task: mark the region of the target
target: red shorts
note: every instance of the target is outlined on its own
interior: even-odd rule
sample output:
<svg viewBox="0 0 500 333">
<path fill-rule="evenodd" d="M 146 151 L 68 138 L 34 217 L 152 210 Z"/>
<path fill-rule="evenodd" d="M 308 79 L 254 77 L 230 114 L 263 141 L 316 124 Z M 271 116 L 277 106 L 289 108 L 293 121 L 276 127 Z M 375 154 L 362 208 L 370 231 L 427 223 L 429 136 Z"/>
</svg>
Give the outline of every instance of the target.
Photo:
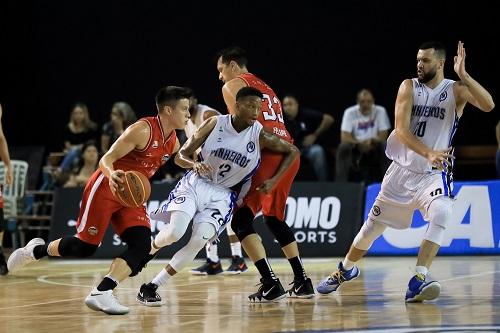
<svg viewBox="0 0 500 333">
<path fill-rule="evenodd" d="M 144 226 L 150 228 L 150 222 L 146 212 L 145 206 L 134 208 L 125 207 L 115 199 L 109 187 L 108 178 L 104 176 L 98 169 L 91 177 L 84 190 L 77 223 L 77 237 L 85 242 L 96 245 L 100 244 L 104 236 L 110 222 L 118 235 L 121 235 L 127 228 L 135 226 Z"/>
<path fill-rule="evenodd" d="M 285 171 L 280 180 L 269 194 L 266 194 L 256 191 L 256 187 L 263 183 L 264 181 L 273 177 L 280 165 L 281 161 L 284 157 L 282 154 L 264 151 L 261 156 L 261 163 L 256 173 L 253 177 L 251 187 L 241 206 L 248 206 L 255 215 L 261 210 L 264 216 L 274 216 L 283 221 L 285 217 L 286 202 L 294 179 L 300 167 L 300 158 L 298 157 L 292 164 L 289 169 Z"/>
</svg>

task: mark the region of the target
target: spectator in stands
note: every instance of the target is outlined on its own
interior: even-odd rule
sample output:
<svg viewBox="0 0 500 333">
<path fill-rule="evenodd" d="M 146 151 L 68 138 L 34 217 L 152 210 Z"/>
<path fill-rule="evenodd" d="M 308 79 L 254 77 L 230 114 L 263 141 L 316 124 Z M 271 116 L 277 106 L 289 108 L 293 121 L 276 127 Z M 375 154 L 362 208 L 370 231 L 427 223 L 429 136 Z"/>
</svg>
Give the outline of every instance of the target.
<svg viewBox="0 0 500 333">
<path fill-rule="evenodd" d="M 315 110 L 299 107 L 298 99 L 290 94 L 286 94 L 283 99 L 283 108 L 285 115 L 285 121 L 286 127 L 294 140 L 294 144 L 301 150 L 301 155 L 310 161 L 315 171 L 317 177 L 319 181 L 327 181 L 329 177 L 328 172 L 328 167 L 324 149 L 322 146 L 316 143 L 319 136 L 329 128 L 333 124 L 334 119 L 331 115 L 325 114 Z M 277 116 L 280 117 L 279 113 Z"/>
<path fill-rule="evenodd" d="M 81 149 L 85 143 L 92 140 L 96 141 L 97 137 L 97 125 L 90 119 L 87 106 L 83 103 L 80 102 L 75 104 L 71 111 L 70 120 L 63 132 L 64 147 L 64 151 L 66 154 L 62 162 L 58 171 L 61 172 L 66 172 L 70 171 L 77 157 L 80 155 Z"/>
<path fill-rule="evenodd" d="M 360 160 L 365 160 L 372 164 L 376 163 L 375 167 L 376 173 L 374 180 L 381 179 L 388 165 L 385 155 L 385 144 L 391 125 L 385 108 L 375 104 L 373 94 L 367 89 L 363 89 L 357 93 L 357 104 L 346 109 L 343 115 L 341 127 L 341 142 L 337 150 L 336 181 L 348 181 L 349 173 L 352 167 L 356 171 L 360 171 Z"/>
<path fill-rule="evenodd" d="M 87 182 L 92 175 L 98 167 L 99 155 L 97 145 L 92 140 L 84 145 L 81 151 L 81 156 L 79 160 L 79 166 L 73 170 L 64 186 L 65 187 L 81 187 L 85 186 Z"/>
<path fill-rule="evenodd" d="M 134 123 L 137 119 L 136 114 L 128 103 L 124 102 L 117 102 L 113 104 L 110 115 L 110 121 L 104 124 L 102 129 L 101 142 L 101 150 L 103 154 L 107 152 L 111 146 L 130 124 Z"/>
<path fill-rule="evenodd" d="M 497 176 L 500 180 L 500 119 L 496 127 L 496 135 L 498 147 L 496 155 L 496 164 Z"/>
</svg>

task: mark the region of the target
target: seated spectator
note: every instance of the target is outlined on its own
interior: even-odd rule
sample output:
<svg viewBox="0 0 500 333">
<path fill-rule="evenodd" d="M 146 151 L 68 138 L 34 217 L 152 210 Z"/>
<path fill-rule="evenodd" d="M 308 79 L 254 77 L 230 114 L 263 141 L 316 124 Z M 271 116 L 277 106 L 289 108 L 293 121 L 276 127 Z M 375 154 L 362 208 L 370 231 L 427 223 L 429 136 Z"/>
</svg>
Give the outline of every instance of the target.
<svg viewBox="0 0 500 333">
<path fill-rule="evenodd" d="M 496 155 L 496 164 L 497 176 L 500 180 L 500 121 L 499 121 L 496 127 L 496 135 L 498 147 Z"/>
<path fill-rule="evenodd" d="M 346 109 L 343 115 L 341 127 L 341 142 L 337 151 L 336 181 L 348 181 L 349 175 L 351 168 L 355 171 L 360 171 L 360 162 L 364 160 L 371 164 L 375 163 L 376 174 L 373 176 L 373 180 L 381 180 L 387 167 L 387 159 L 385 156 L 385 144 L 391 125 L 386 111 L 384 107 L 374 104 L 374 98 L 372 93 L 368 89 L 363 89 L 357 95 L 357 104 Z M 366 181 L 370 179 L 362 179 Z"/>
<path fill-rule="evenodd" d="M 315 110 L 299 107 L 298 99 L 294 96 L 289 94 L 283 98 L 283 108 L 285 116 L 285 124 L 290 134 L 294 140 L 294 144 L 300 149 L 302 156 L 310 161 L 315 171 L 318 181 L 328 181 L 329 177 L 328 172 L 328 167 L 325 152 L 322 146 L 316 143 L 318 137 L 330 127 L 333 123 L 334 119 L 331 115 L 325 114 Z"/>
<path fill-rule="evenodd" d="M 135 113 L 129 104 L 125 102 L 117 102 L 113 104 L 112 109 L 110 115 L 110 121 L 104 124 L 102 129 L 101 142 L 101 150 L 103 154 L 107 152 L 111 146 L 116 140 L 124 131 L 126 128 L 137 120 Z"/>
<path fill-rule="evenodd" d="M 76 103 L 72 109 L 69 122 L 63 132 L 64 147 L 64 151 L 66 154 L 59 168 L 58 172 L 68 172 L 73 166 L 76 159 L 80 154 L 82 146 L 89 141 L 96 141 L 97 137 L 97 125 L 90 119 L 87 106 L 83 103 Z"/>
<path fill-rule="evenodd" d="M 81 153 L 81 157 L 79 159 L 79 166 L 73 170 L 73 171 L 69 176 L 69 178 L 64 185 L 64 187 L 81 187 L 85 186 L 87 182 L 97 168 L 99 159 L 98 149 L 95 143 L 91 141 L 82 147 Z"/>
</svg>

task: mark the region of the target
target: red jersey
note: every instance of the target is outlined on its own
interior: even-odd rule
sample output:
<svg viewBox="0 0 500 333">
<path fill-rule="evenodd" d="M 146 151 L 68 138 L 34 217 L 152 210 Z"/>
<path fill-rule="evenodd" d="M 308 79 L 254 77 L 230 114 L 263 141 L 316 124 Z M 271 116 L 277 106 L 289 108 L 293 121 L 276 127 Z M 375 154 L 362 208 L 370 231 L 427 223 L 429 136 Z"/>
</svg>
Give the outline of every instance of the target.
<svg viewBox="0 0 500 333">
<path fill-rule="evenodd" d="M 275 134 L 284 140 L 293 143 L 293 140 L 290 135 L 285 126 L 283 117 L 282 106 L 280 101 L 270 86 L 269 86 L 264 82 L 253 74 L 249 73 L 245 73 L 238 76 L 241 79 L 249 86 L 257 89 L 262 92 L 264 98 L 262 108 L 258 120 L 266 129 Z"/>
<path fill-rule="evenodd" d="M 115 162 L 114 163 L 114 168 L 126 171 L 132 170 L 141 172 L 149 178 L 151 178 L 160 167 L 169 159 L 173 152 L 177 139 L 175 130 L 171 132 L 166 138 L 159 118 L 157 115 L 156 117 L 146 117 L 139 120 L 147 123 L 150 128 L 150 138 L 145 148 L 141 150 L 135 149 Z"/>
</svg>

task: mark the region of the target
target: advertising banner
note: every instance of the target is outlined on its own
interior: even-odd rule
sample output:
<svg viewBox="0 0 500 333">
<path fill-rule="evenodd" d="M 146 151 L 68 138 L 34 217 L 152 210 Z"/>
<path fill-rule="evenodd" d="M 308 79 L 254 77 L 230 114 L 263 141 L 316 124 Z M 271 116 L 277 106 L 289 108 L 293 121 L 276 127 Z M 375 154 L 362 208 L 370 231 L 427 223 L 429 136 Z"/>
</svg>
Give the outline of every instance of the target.
<svg viewBox="0 0 500 333">
<path fill-rule="evenodd" d="M 494 180 L 492 181 L 466 182 L 455 182 L 453 193 L 455 194 L 452 218 L 445 231 L 443 242 L 439 254 L 451 255 L 500 254 L 500 181 Z M 404 230 L 398 230 L 387 228 L 382 237 L 375 241 L 368 254 L 389 255 L 414 255 L 418 253 L 418 249 L 427 228 L 427 222 L 424 221 L 420 212 L 415 211 L 411 228 Z M 371 208 L 380 189 L 380 183 L 367 187 L 364 216 L 365 220 Z"/>
<path fill-rule="evenodd" d="M 287 201 L 286 214 L 286 223 L 292 227 L 299 245 L 302 257 L 326 257 L 343 255 L 347 250 L 361 224 L 363 192 L 363 188 L 360 184 L 342 183 L 312 183 L 295 183 L 292 188 L 291 194 Z M 61 188 L 56 190 L 54 211 L 50 236 L 51 240 L 67 235 L 75 234 L 75 228 L 83 188 Z M 94 258 L 112 258 L 123 252 L 125 245 L 110 226 Z M 255 222 L 255 228 L 262 238 L 269 257 L 282 257 L 283 255 L 280 248 L 259 216 Z M 147 205 L 147 211 L 151 212 L 164 203 L 175 184 L 160 183 L 152 185 L 152 193 Z M 190 227 L 186 235 L 178 242 L 162 250 L 159 257 L 170 257 L 179 249 L 187 243 L 190 235 Z M 230 249 L 226 233 L 224 231 L 219 246 L 220 257 L 230 257 Z M 151 220 L 151 226 L 154 236 L 165 226 L 164 222 Z"/>
</svg>

